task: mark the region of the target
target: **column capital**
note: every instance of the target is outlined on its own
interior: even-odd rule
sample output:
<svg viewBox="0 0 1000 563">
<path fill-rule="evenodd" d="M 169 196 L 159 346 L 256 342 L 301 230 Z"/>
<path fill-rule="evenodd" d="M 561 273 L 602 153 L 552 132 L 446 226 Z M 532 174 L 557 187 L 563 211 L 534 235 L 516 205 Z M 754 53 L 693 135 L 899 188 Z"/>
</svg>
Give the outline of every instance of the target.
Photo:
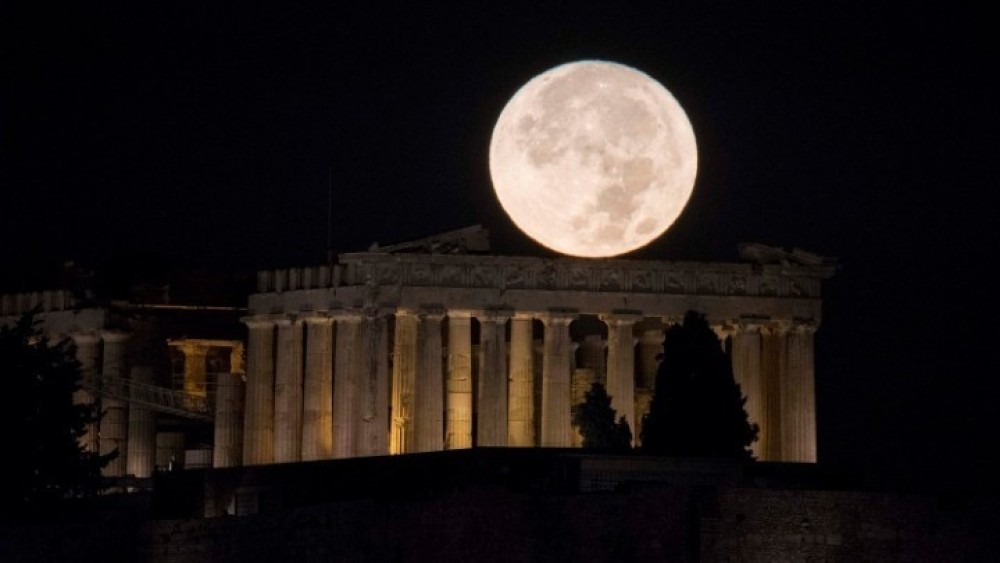
<svg viewBox="0 0 1000 563">
<path fill-rule="evenodd" d="M 206 356 L 209 350 L 209 346 L 198 340 L 188 341 L 181 339 L 183 340 L 174 340 L 168 341 L 168 345 L 176 348 L 183 353 L 185 357 L 192 356 Z"/>
<path fill-rule="evenodd" d="M 520 311 L 514 311 L 512 318 L 514 320 L 526 320 L 530 321 L 535 319 L 536 315 L 532 312 Z"/>
<path fill-rule="evenodd" d="M 272 314 L 259 314 L 257 315 L 248 316 L 240 318 L 241 322 L 251 328 L 273 328 L 276 320 L 280 315 Z"/>
<path fill-rule="evenodd" d="M 334 319 L 330 316 L 328 311 L 319 311 L 317 312 L 313 312 L 303 313 L 300 317 L 301 320 L 308 325 L 333 325 Z"/>
<path fill-rule="evenodd" d="M 742 316 L 735 320 L 735 328 L 737 333 L 753 333 L 760 332 L 760 330 L 765 324 L 769 322 L 769 319 L 765 317 L 753 316 Z"/>
<path fill-rule="evenodd" d="M 772 319 L 761 325 L 760 332 L 765 335 L 783 335 L 788 333 L 792 327 L 792 321 L 789 319 Z"/>
<path fill-rule="evenodd" d="M 365 317 L 364 311 L 357 309 L 335 309 L 327 312 L 327 315 L 332 319 L 339 323 L 359 323 L 363 321 Z"/>
<path fill-rule="evenodd" d="M 543 323 L 546 326 L 552 325 L 569 324 L 578 317 L 578 312 L 576 309 L 566 308 L 551 308 L 547 311 L 539 314 L 538 317 Z"/>
<path fill-rule="evenodd" d="M 442 321 L 446 314 L 446 310 L 443 306 L 429 305 L 427 306 L 421 306 L 418 310 L 418 316 L 424 320 L 435 321 L 439 322 Z"/>
<path fill-rule="evenodd" d="M 609 313 L 601 314 L 598 317 L 609 326 L 620 325 L 633 325 L 644 318 L 642 313 L 636 310 L 616 309 Z"/>
<path fill-rule="evenodd" d="M 791 320 L 790 332 L 797 334 L 805 334 L 810 335 L 815 333 L 820 323 L 814 319 L 807 319 L 797 318 Z"/>
<path fill-rule="evenodd" d="M 470 321 L 474 315 L 474 311 L 470 310 L 462 309 L 448 309 L 446 314 L 450 320 L 461 321 Z"/>
<path fill-rule="evenodd" d="M 675 314 L 671 315 L 664 315 L 660 317 L 661 321 L 665 328 L 675 325 L 679 325 L 683 323 L 684 315 L 682 314 Z"/>
<path fill-rule="evenodd" d="M 513 309 L 500 307 L 495 308 L 489 308 L 473 311 L 474 315 L 480 322 L 489 321 L 500 323 L 505 322 L 512 317 L 514 313 Z"/>
<path fill-rule="evenodd" d="M 301 325 L 303 321 L 297 314 L 285 314 L 281 315 L 274 321 L 276 325 L 280 326 L 284 326 Z"/>
</svg>

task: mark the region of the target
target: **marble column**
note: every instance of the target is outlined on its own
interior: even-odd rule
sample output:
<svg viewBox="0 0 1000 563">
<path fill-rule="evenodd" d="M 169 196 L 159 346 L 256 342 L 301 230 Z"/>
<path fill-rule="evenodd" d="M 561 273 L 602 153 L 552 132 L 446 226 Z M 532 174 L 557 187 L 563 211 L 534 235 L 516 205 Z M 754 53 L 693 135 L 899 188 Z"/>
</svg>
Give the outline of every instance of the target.
<svg viewBox="0 0 1000 563">
<path fill-rule="evenodd" d="M 209 348 L 205 344 L 190 342 L 183 342 L 178 347 L 184 357 L 184 373 L 183 390 L 186 394 L 204 399 L 207 395 L 206 391 L 207 365 L 206 360 Z"/>
<path fill-rule="evenodd" d="M 126 462 L 126 474 L 141 478 L 148 478 L 152 476 L 155 464 L 155 449 L 156 427 L 155 413 L 152 409 L 134 403 L 129 407 L 128 418 L 128 456 Z M 146 366 L 136 366 L 131 368 L 130 379 L 136 383 L 146 385 L 153 385 L 153 368 Z"/>
<path fill-rule="evenodd" d="M 606 358 L 607 342 L 600 334 L 589 334 L 584 336 L 579 345 L 580 367 L 590 369 L 593 375 L 593 381 L 602 385 L 606 386 L 607 382 L 607 363 Z"/>
<path fill-rule="evenodd" d="M 534 390 L 535 384 L 533 354 L 533 316 L 525 314 L 515 314 L 511 321 L 508 414 L 508 445 L 514 447 L 531 447 L 536 445 L 535 428 L 535 395 Z"/>
<path fill-rule="evenodd" d="M 414 406 L 414 388 L 418 361 L 418 336 L 419 318 L 409 311 L 397 310 L 395 319 L 393 377 L 391 392 L 392 418 L 390 438 L 390 454 L 410 453 L 414 450 L 414 430 L 412 421 Z"/>
<path fill-rule="evenodd" d="M 452 311 L 448 311 L 448 370 L 446 390 L 445 449 L 471 448 L 473 444 L 472 434 L 473 394 L 471 326 L 471 313 L 464 311 Z"/>
<path fill-rule="evenodd" d="M 243 461 L 244 465 L 272 464 L 274 460 L 274 345 L 275 322 L 269 318 L 247 317 L 242 320 L 248 327 L 246 395 L 244 409 L 244 434 Z"/>
<path fill-rule="evenodd" d="M 237 343 L 230 350 L 230 372 L 218 374 L 216 397 L 214 431 L 213 467 L 227 467 L 240 466 L 242 459 L 242 439 L 244 408 L 244 385 L 245 369 L 243 363 L 243 343 Z"/>
<path fill-rule="evenodd" d="M 296 462 L 301 460 L 303 395 L 302 390 L 303 376 L 302 372 L 303 364 L 303 332 L 302 321 L 292 316 L 277 320 L 276 364 L 274 392 L 274 463 Z"/>
<path fill-rule="evenodd" d="M 502 447 L 507 445 L 508 430 L 507 417 L 507 402 L 508 398 L 506 356 L 506 322 L 511 316 L 510 312 L 505 310 L 485 310 L 476 313 L 480 325 L 479 390 L 477 416 L 477 447 Z"/>
<path fill-rule="evenodd" d="M 359 430 L 360 408 L 359 401 L 360 397 L 359 388 L 364 354 L 362 340 L 362 316 L 358 311 L 336 312 L 336 342 L 333 401 L 333 450 L 335 458 L 347 458 L 356 456 L 358 451 L 357 440 Z"/>
<path fill-rule="evenodd" d="M 763 417 L 765 413 L 764 406 L 764 394 L 761 369 L 762 365 L 761 349 L 762 350 L 760 323 L 748 320 L 741 320 L 732 337 L 732 362 L 734 377 L 746 399 L 745 406 L 751 424 L 757 423 L 761 429 L 758 435 L 758 440 L 752 444 L 751 448 L 755 456 L 759 459 L 763 459 L 765 438 L 763 428 L 767 425 Z"/>
<path fill-rule="evenodd" d="M 762 422 L 760 433 L 763 438 L 761 449 L 763 461 L 785 461 L 782 449 L 781 389 L 783 385 L 782 377 L 786 370 L 787 356 L 787 336 L 789 327 L 787 322 L 770 322 L 761 328 L 762 340 L 762 368 L 761 372 L 762 398 Z"/>
<path fill-rule="evenodd" d="M 611 407 L 616 411 L 616 420 L 624 417 L 634 438 L 637 434 L 635 419 L 635 350 L 636 340 L 633 335 L 633 326 L 643 318 L 640 313 L 622 311 L 600 316 L 608 328 L 608 350 L 606 391 L 611 397 Z"/>
<path fill-rule="evenodd" d="M 817 459 L 816 447 L 814 360 L 814 340 L 815 324 L 808 322 L 795 322 L 788 331 L 787 352 L 787 363 L 781 387 L 782 461 L 815 463 Z"/>
<path fill-rule="evenodd" d="M 99 450 L 101 455 L 107 455 L 117 450 L 118 456 L 105 466 L 101 472 L 106 476 L 116 477 L 125 475 L 126 463 L 128 455 L 127 447 L 128 425 L 128 404 L 123 400 L 118 398 L 104 397 L 102 404 L 104 415 L 100 422 L 100 433 Z M 118 385 L 121 392 L 126 374 L 126 348 L 129 334 L 120 331 L 102 330 L 101 335 L 104 342 L 103 371 L 104 385 Z"/>
<path fill-rule="evenodd" d="M 648 414 L 654 393 L 655 383 L 663 351 L 664 333 L 662 327 L 643 331 L 638 343 L 638 367 L 637 371 L 635 408 L 636 426 L 633 437 L 638 445 L 641 441 L 644 417 Z"/>
<path fill-rule="evenodd" d="M 386 455 L 388 450 L 389 410 L 389 374 L 387 318 L 383 315 L 372 312 L 366 315 L 362 324 L 364 357 L 362 361 L 360 415 L 358 442 L 358 455 L 365 456 Z"/>
<path fill-rule="evenodd" d="M 310 461 L 328 459 L 333 459 L 333 364 L 334 320 L 328 316 L 319 314 L 312 314 L 304 317 L 306 328 L 306 351 L 303 402 L 302 449 L 302 461 Z"/>
<path fill-rule="evenodd" d="M 81 387 L 73 393 L 73 403 L 92 405 L 96 402 L 96 398 L 90 386 L 97 384 L 97 368 L 100 357 L 101 336 L 94 332 L 78 332 L 71 335 L 76 348 L 76 359 L 80 362 L 82 380 Z M 85 451 L 91 453 L 99 452 L 98 437 L 98 428 L 96 423 L 87 423 L 85 433 L 80 437 L 79 441 Z"/>
<path fill-rule="evenodd" d="M 545 328 L 544 335 L 542 390 L 542 413 L 540 445 L 544 447 L 570 447 L 572 434 L 571 419 L 571 395 L 570 391 L 571 375 L 570 354 L 573 347 L 568 327 L 577 314 L 559 311 L 540 316 Z"/>
<path fill-rule="evenodd" d="M 429 309 L 420 311 L 420 367 L 414 389 L 415 433 L 415 451 L 420 452 L 439 451 L 443 449 L 444 439 L 444 393 L 442 335 L 442 321 L 444 317 L 444 310 Z"/>
</svg>

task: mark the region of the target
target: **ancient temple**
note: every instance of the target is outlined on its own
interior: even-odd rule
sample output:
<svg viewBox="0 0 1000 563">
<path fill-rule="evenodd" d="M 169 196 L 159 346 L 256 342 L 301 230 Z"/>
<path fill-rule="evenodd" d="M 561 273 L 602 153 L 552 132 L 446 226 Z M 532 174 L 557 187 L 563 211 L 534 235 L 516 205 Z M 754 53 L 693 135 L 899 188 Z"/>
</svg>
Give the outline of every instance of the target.
<svg viewBox="0 0 1000 563">
<path fill-rule="evenodd" d="M 664 329 L 693 309 L 706 315 L 731 359 L 734 372 L 747 398 L 749 416 L 762 427 L 755 454 L 762 460 L 815 462 L 814 334 L 821 321 L 821 282 L 833 274 L 833 264 L 812 254 L 743 244 L 740 263 L 716 263 L 511 257 L 462 253 L 463 244 L 451 249 L 445 240 L 405 249 L 373 247 L 369 252 L 342 254 L 334 265 L 259 272 L 257 292 L 249 297 L 246 381 L 242 463 L 248 465 L 479 447 L 569 447 L 580 444 L 569 413 L 592 381 L 606 385 L 614 410 L 626 419 L 635 434 L 651 399 L 660 356 Z"/>
<path fill-rule="evenodd" d="M 0 323 L 37 306 L 44 329 L 54 338 L 72 337 L 86 377 L 77 401 L 100 401 L 106 415 L 86 438 L 86 447 L 104 453 L 118 448 L 121 455 L 105 471 L 110 476 L 150 477 L 154 470 L 176 467 L 227 467 L 481 447 L 579 447 L 581 438 L 571 423 L 571 409 L 595 381 L 605 385 L 617 414 L 624 416 L 638 442 L 643 414 L 648 410 L 661 357 L 664 330 L 691 310 L 703 313 L 714 328 L 747 400 L 745 408 L 761 429 L 754 451 L 760 460 L 816 462 L 814 335 L 821 322 L 821 284 L 835 272 L 833 262 L 809 253 L 754 244 L 740 245 L 740 263 L 518 257 L 489 255 L 485 230 L 470 228 L 414 242 L 339 255 L 331 264 L 257 272 L 257 291 L 249 295 L 246 308 L 117 302 L 101 305 L 81 303 L 65 290 L 0 296 Z M 221 315 L 221 324 L 200 316 L 187 322 L 201 330 L 177 331 L 177 315 Z"/>
</svg>

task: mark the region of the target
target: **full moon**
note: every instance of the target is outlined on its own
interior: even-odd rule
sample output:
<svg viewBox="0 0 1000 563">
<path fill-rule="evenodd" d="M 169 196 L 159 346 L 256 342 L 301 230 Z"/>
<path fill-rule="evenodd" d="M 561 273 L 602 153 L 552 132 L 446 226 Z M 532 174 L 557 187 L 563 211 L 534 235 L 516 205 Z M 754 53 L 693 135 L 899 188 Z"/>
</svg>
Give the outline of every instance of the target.
<svg viewBox="0 0 1000 563">
<path fill-rule="evenodd" d="M 557 66 L 535 77 L 520 88 L 505 106 L 493 130 L 489 156 L 490 172 L 495 192 L 503 208 L 519 228 L 542 245 L 568 255 L 596 258 L 620 255 L 644 246 L 664 233 L 678 217 L 692 194 L 697 167 L 697 148 L 691 124 L 678 102 L 661 84 L 644 73 L 625 65 L 602 61 L 580 61 Z"/>
</svg>

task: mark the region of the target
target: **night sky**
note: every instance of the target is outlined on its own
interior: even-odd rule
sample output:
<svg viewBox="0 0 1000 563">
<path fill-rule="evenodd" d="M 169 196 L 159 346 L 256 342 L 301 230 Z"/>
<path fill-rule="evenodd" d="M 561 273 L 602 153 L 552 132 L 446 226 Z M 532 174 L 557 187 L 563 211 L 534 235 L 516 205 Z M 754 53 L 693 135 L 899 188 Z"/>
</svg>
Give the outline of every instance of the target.
<svg viewBox="0 0 1000 563">
<path fill-rule="evenodd" d="M 332 250 L 348 253 L 480 223 L 491 231 L 496 254 L 552 255 L 522 235 L 507 218 L 492 192 L 486 159 L 492 126 L 509 97 L 529 78 L 555 65 L 581 59 L 603 59 L 635 66 L 663 83 L 687 111 L 699 143 L 699 172 L 693 196 L 678 222 L 653 244 L 627 257 L 671 260 L 734 261 L 739 242 L 756 242 L 838 258 L 840 269 L 826 286 L 823 323 L 816 337 L 820 459 L 836 468 L 954 484 L 984 481 L 999 468 L 989 461 L 999 445 L 996 278 L 985 271 L 997 258 L 992 199 L 996 183 L 996 36 L 986 12 L 950 3 L 947 9 L 799 6 L 781 8 L 674 8 L 615 3 L 574 11 L 486 2 L 492 8 L 375 6 L 370 9 L 156 7 L 51 7 L 6 10 L 2 27 L 4 77 L 0 82 L 1 282 L 5 291 L 36 290 L 37 281 L 69 260 L 99 268 L 252 270 L 322 263 L 326 254 L 328 180 L 332 174 Z"/>
</svg>

